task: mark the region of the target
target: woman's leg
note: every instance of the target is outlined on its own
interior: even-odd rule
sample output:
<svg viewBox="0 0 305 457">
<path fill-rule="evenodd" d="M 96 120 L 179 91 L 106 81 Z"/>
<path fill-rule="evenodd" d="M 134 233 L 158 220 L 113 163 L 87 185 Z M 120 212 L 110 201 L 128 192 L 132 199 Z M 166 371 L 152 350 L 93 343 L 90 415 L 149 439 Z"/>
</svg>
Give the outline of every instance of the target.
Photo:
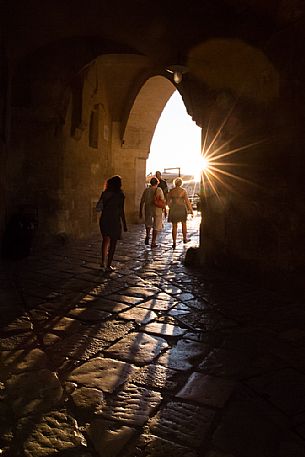
<svg viewBox="0 0 305 457">
<path fill-rule="evenodd" d="M 110 239 L 110 243 L 108 255 L 107 268 L 110 269 L 111 269 L 111 266 L 115 251 L 116 247 L 117 241 L 116 239 Z"/>
<path fill-rule="evenodd" d="M 147 226 L 145 227 L 146 229 L 146 234 L 145 243 L 146 245 L 149 244 L 149 240 L 150 236 L 151 227 Z"/>
<path fill-rule="evenodd" d="M 187 239 L 187 224 L 186 222 L 182 222 L 182 230 L 183 238 L 183 242 L 186 243 L 191 240 Z"/>
<path fill-rule="evenodd" d="M 177 247 L 176 246 L 177 230 L 177 223 L 172 223 L 172 232 L 173 248 Z"/>
<path fill-rule="evenodd" d="M 102 235 L 102 255 L 101 266 L 104 267 L 106 266 L 106 260 L 108 256 L 109 247 L 110 243 L 110 237 L 106 235 Z"/>
<path fill-rule="evenodd" d="M 156 245 L 157 232 L 155 228 L 153 228 L 152 234 L 152 238 L 151 247 L 155 247 Z"/>
</svg>

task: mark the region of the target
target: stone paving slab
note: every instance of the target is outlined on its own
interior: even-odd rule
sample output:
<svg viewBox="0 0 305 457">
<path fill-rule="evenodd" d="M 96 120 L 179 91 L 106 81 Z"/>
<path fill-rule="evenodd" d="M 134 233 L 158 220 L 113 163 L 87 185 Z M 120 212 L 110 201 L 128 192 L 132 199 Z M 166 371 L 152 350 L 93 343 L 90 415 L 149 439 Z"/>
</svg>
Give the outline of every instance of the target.
<svg viewBox="0 0 305 457">
<path fill-rule="evenodd" d="M 147 431 L 162 438 L 198 449 L 205 437 L 208 433 L 216 413 L 201 406 L 197 406 L 177 401 L 174 402 L 170 401 L 149 421 Z"/>
<path fill-rule="evenodd" d="M 121 450 L 125 447 L 128 442 L 136 433 L 135 429 L 126 425 L 120 425 L 106 420 L 101 418 L 98 418 L 93 421 L 88 428 L 87 432 L 89 436 L 92 441 L 93 445 L 99 456 L 104 457 L 114 457 L 118 456 Z"/>
<path fill-rule="evenodd" d="M 171 456 L 180 457 L 196 457 L 197 453 L 189 448 L 175 443 L 151 434 L 147 434 L 140 437 L 134 445 L 129 448 L 126 457 L 167 457 Z"/>
<path fill-rule="evenodd" d="M 133 371 L 133 367 L 127 363 L 115 360 L 98 357 L 81 365 L 73 370 L 71 374 L 67 377 L 67 381 L 71 381 L 84 386 L 89 387 L 96 388 L 104 392 L 111 393 L 119 386 L 124 383 Z"/>
<path fill-rule="evenodd" d="M 216 408 L 220 408 L 224 407 L 226 403 L 231 396 L 236 383 L 229 380 L 224 379 L 202 374 L 194 371 L 187 382 L 177 394 L 176 397 L 181 399 L 195 402 L 199 404 L 206 405 Z"/>
<path fill-rule="evenodd" d="M 133 362 L 143 364 L 151 362 L 164 350 L 168 347 L 168 345 L 165 340 L 159 337 L 151 336 L 144 333 L 135 333 L 129 335 L 118 342 L 112 346 L 107 350 L 105 352 L 112 356 L 118 357 L 118 358 L 129 362 Z"/>
<path fill-rule="evenodd" d="M 16 440 L 21 444 L 26 457 L 47 456 L 53 456 L 64 452 L 64 455 L 74 455 L 86 457 L 90 457 L 85 448 L 86 444 L 85 438 L 80 431 L 74 418 L 69 415 L 65 410 L 51 412 L 43 417 L 35 417 L 24 418 L 17 423 Z"/>
<path fill-rule="evenodd" d="M 158 250 L 152 250 L 144 245 L 145 231 L 143 225 L 131 225 L 123 241 L 119 241 L 114 260 L 115 272 L 108 275 L 101 274 L 98 263 L 101 240 L 96 237 L 45 251 L 41 256 L 37 253 L 22 261 L 0 266 L 0 454 L 7 457 L 165 457 L 305 457 L 305 408 L 304 397 L 305 363 L 304 339 L 305 317 L 304 304 L 246 282 L 227 273 L 186 267 L 183 262 L 187 247 L 180 240 L 175 251 L 171 249 L 171 225 L 165 222 L 165 230 L 160 236 Z M 194 246 L 198 243 L 200 218 L 195 217 L 187 225 Z"/>
</svg>

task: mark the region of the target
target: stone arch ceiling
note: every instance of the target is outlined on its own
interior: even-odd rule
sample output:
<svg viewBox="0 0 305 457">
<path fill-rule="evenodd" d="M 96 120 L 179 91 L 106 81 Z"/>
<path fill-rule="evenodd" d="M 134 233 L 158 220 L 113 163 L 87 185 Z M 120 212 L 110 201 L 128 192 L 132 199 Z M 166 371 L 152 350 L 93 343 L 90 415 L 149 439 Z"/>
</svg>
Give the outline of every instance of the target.
<svg viewBox="0 0 305 457">
<path fill-rule="evenodd" d="M 231 92 L 235 98 L 244 97 L 256 102 L 267 102 L 276 98 L 279 93 L 279 78 L 278 73 L 272 64 L 264 54 L 263 52 L 248 45 L 239 40 L 234 40 L 214 39 L 197 46 L 190 51 L 187 63 L 190 73 L 197 79 L 203 82 L 212 90 L 226 90 Z"/>
<path fill-rule="evenodd" d="M 187 63 L 191 70 L 186 78 L 213 90 L 228 89 L 237 94 L 240 89 L 241 76 L 235 70 L 240 67 L 241 55 L 245 60 L 242 67 L 243 73 L 247 75 L 247 84 L 243 89 L 247 96 L 264 100 L 269 85 L 273 97 L 277 93 L 278 81 L 277 74 L 266 54 L 269 42 L 283 30 L 303 24 L 305 5 L 301 0 L 217 0 L 211 1 L 193 0 L 189 6 L 183 3 L 174 4 L 166 0 L 156 0 L 152 2 L 145 2 L 141 0 L 114 0 L 110 2 L 94 0 L 66 2 L 59 0 L 45 0 L 42 7 L 39 0 L 13 0 L 2 6 L 2 20 L 10 51 L 10 58 L 14 62 L 35 51 L 67 39 L 86 39 L 94 47 L 90 39 L 99 44 L 100 50 L 96 55 L 101 55 L 106 47 L 108 53 L 132 53 L 141 55 L 148 59 L 150 68 L 147 72 L 147 78 L 155 74 L 163 75 L 169 78 L 165 71 L 166 65 L 174 63 Z"/>
<path fill-rule="evenodd" d="M 188 4 L 180 2 L 174 4 L 168 0 L 156 0 L 152 3 L 141 0 L 114 0 L 110 1 L 92 0 L 77 0 L 66 2 L 59 0 L 44 0 L 43 4 L 38 0 L 12 0 L 2 4 L 1 13 L 4 28 L 9 36 L 12 57 L 18 58 L 31 52 L 36 48 L 69 37 L 87 37 L 98 36 L 121 43 L 123 47 L 128 46 L 158 62 L 166 62 L 170 59 L 177 58 L 177 52 L 183 54 L 192 46 L 213 37 L 238 37 L 256 46 L 262 45 L 273 33 L 284 25 L 304 17 L 304 2 L 300 0 L 216 0 L 212 1 L 194 0 Z"/>
<path fill-rule="evenodd" d="M 122 148 L 139 148 L 149 150 L 152 138 L 158 121 L 162 111 L 166 103 L 175 90 L 174 85 L 166 79 L 159 76 L 155 76 L 146 81 L 140 90 L 130 111 L 127 123 L 123 132 L 122 143 Z"/>
</svg>

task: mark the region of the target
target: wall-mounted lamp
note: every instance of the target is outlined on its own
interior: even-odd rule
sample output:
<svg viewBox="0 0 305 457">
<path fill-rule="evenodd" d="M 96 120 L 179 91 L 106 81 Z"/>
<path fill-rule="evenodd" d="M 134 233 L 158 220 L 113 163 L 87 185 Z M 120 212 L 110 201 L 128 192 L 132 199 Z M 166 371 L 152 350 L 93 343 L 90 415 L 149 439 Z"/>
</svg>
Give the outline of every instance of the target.
<svg viewBox="0 0 305 457">
<path fill-rule="evenodd" d="M 189 71 L 187 67 L 183 65 L 175 64 L 173 65 L 169 65 L 166 69 L 166 71 L 173 74 L 173 79 L 176 84 L 179 84 L 182 80 L 183 74 L 187 73 Z"/>
</svg>

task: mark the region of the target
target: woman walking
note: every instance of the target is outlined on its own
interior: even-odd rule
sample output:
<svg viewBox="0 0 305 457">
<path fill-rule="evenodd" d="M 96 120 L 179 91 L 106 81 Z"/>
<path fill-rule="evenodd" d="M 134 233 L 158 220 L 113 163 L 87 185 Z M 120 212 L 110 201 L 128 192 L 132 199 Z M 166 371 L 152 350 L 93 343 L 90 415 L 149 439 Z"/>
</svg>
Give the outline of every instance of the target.
<svg viewBox="0 0 305 457">
<path fill-rule="evenodd" d="M 122 224 L 125 232 L 127 231 L 127 227 L 125 218 L 124 205 L 125 196 L 121 188 L 122 186 L 122 181 L 120 176 L 116 175 L 109 178 L 106 182 L 105 189 L 102 193 L 96 207 L 97 211 L 101 212 L 99 223 L 102 239 L 101 266 L 104 271 L 109 272 L 115 270 L 112 266 L 113 257 L 115 252 L 117 242 L 121 237 Z"/>
<path fill-rule="evenodd" d="M 177 248 L 176 247 L 177 231 L 177 225 L 180 221 L 182 225 L 183 242 L 186 243 L 190 241 L 187 237 L 187 218 L 188 212 L 193 214 L 192 206 L 188 198 L 186 190 L 182 186 L 183 180 L 179 177 L 174 180 L 175 187 L 168 193 L 167 203 L 168 203 L 170 209 L 169 210 L 168 221 L 172 223 L 172 231 L 173 249 Z"/>
</svg>

